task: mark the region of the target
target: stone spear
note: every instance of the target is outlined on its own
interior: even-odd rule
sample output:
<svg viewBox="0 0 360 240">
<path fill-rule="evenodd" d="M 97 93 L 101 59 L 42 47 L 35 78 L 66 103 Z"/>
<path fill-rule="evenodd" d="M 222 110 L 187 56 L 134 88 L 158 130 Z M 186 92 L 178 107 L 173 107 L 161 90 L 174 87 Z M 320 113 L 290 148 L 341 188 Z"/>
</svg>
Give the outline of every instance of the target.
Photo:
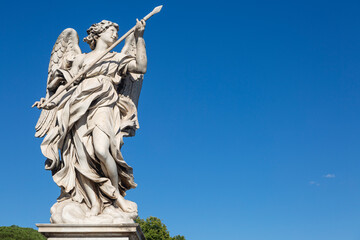
<svg viewBox="0 0 360 240">
<path fill-rule="evenodd" d="M 135 26 L 132 28 L 114 43 L 103 53 L 98 56 L 98 57 L 94 59 L 94 61 L 77 74 L 65 85 L 63 89 L 57 92 L 53 95 L 46 101 L 42 104 L 41 104 L 40 108 L 43 108 L 60 94 L 65 90 L 74 82 L 79 78 L 89 71 L 91 68 L 109 52 L 125 39 L 135 30 Z M 156 7 L 147 15 L 143 18 L 146 22 L 149 18 L 156 14 L 160 12 L 162 8 L 162 4 L 161 6 Z"/>
</svg>

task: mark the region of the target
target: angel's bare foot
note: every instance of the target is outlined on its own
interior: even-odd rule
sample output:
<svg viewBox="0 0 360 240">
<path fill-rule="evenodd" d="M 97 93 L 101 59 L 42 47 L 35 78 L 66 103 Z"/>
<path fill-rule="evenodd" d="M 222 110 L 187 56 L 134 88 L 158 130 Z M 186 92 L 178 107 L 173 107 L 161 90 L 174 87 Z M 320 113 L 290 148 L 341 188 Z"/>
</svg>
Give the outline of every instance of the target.
<svg viewBox="0 0 360 240">
<path fill-rule="evenodd" d="M 137 205 L 136 203 L 125 199 L 120 194 L 116 194 L 118 195 L 116 201 L 116 205 L 121 208 L 124 212 L 133 213 L 133 212 L 137 212 Z"/>
<path fill-rule="evenodd" d="M 96 204 L 98 205 L 93 205 L 90 211 L 86 212 L 86 217 L 96 216 L 100 214 L 100 205 Z"/>
<path fill-rule="evenodd" d="M 119 207 L 125 212 L 132 213 L 137 212 L 137 204 L 134 202 L 127 200 L 126 201 L 123 197 L 122 199 L 117 199 L 116 202 Z"/>
<path fill-rule="evenodd" d="M 132 212 L 130 213 L 136 212 L 136 213 L 138 212 L 138 208 L 136 203 L 128 200 L 125 200 L 127 204 L 127 206 L 128 212 Z"/>
</svg>

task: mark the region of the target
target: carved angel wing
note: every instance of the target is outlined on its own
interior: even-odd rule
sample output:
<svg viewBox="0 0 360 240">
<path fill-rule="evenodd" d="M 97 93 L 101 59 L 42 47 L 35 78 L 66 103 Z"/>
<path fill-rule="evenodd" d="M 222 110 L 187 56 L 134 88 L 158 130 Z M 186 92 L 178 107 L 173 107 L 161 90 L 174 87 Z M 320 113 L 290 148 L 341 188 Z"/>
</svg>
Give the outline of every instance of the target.
<svg viewBox="0 0 360 240">
<path fill-rule="evenodd" d="M 67 28 L 59 35 L 51 53 L 50 61 L 48 70 L 47 87 L 46 95 L 45 99 L 47 100 L 49 98 L 55 93 L 59 86 L 64 84 L 63 80 L 56 74 L 56 70 L 61 69 L 70 69 L 73 61 L 77 54 L 81 54 L 81 50 L 79 46 L 79 38 L 77 32 L 73 29 Z M 51 127 L 52 128 L 55 124 L 55 119 L 57 108 L 49 110 L 43 109 L 41 113 L 37 123 L 35 127 L 36 132 L 34 137 L 44 137 Z"/>
</svg>

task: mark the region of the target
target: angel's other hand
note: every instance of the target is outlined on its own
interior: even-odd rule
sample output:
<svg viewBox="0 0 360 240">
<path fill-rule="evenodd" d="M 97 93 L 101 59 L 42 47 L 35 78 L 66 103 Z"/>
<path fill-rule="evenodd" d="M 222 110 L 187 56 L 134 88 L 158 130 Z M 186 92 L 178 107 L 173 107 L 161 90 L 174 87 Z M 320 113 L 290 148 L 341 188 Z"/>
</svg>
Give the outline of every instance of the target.
<svg viewBox="0 0 360 240">
<path fill-rule="evenodd" d="M 31 108 L 36 107 L 39 109 L 43 108 L 41 106 L 45 101 L 46 99 L 45 98 L 41 98 L 40 101 L 36 101 L 32 106 L 33 107 Z"/>
<path fill-rule="evenodd" d="M 139 21 L 140 20 L 136 19 L 137 23 L 136 24 L 134 33 L 135 37 L 142 37 L 145 29 L 146 23 L 144 19 L 143 21 L 143 19 Z"/>
<path fill-rule="evenodd" d="M 56 104 L 53 102 L 49 102 L 51 103 L 46 104 L 43 108 L 47 110 L 50 110 L 56 107 Z"/>
</svg>

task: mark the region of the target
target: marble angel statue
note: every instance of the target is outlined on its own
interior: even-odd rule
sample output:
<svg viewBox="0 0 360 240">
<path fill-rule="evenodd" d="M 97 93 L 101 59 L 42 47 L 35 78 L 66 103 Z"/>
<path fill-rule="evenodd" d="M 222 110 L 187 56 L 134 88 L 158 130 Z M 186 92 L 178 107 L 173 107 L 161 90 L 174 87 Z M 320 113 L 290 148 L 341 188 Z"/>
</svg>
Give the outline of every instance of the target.
<svg viewBox="0 0 360 240">
<path fill-rule="evenodd" d="M 62 190 L 57 202 L 51 209 L 51 223 L 115 223 L 132 222 L 137 216 L 137 204 L 124 198 L 126 191 L 137 186 L 134 181 L 133 170 L 125 161 L 120 151 L 123 144 L 123 137 L 134 135 L 139 126 L 137 116 L 137 103 L 141 88 L 143 75 L 147 69 L 147 58 L 143 35 L 146 24 L 144 20 L 137 20 L 134 32 L 126 38 L 125 44 L 121 52 L 109 52 L 77 80 L 64 90 L 64 86 L 78 73 L 92 62 L 94 58 L 108 49 L 118 38 L 118 24 L 104 20 L 93 25 L 87 30 L 88 36 L 83 39 L 89 44 L 92 51 L 88 53 L 82 53 L 78 44 L 79 40 L 77 32 L 73 29 L 65 29 L 58 38 L 52 50 L 48 73 L 46 96 L 32 105 L 43 109 L 36 125 L 36 137 L 44 137 L 41 147 L 41 151 L 46 158 L 45 168 L 52 171 L 53 179 Z M 50 102 L 44 105 L 47 100 L 58 91 L 62 92 Z"/>
</svg>

